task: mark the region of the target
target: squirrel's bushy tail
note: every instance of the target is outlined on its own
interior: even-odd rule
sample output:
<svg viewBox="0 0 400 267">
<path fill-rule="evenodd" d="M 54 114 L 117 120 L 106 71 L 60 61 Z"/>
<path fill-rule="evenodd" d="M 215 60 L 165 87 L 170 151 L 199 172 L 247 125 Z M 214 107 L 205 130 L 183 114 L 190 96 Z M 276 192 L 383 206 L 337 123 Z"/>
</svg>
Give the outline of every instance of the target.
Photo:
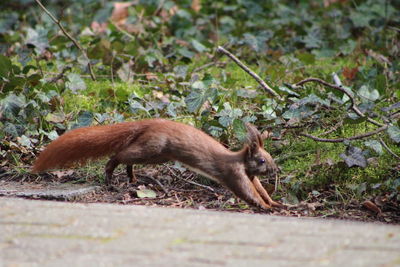
<svg viewBox="0 0 400 267">
<path fill-rule="evenodd" d="M 32 171 L 34 173 L 38 173 L 50 169 L 68 167 L 77 163 L 79 164 L 83 164 L 89 160 L 106 156 L 114 153 L 120 150 L 131 142 L 138 133 L 135 130 L 136 122 L 128 122 L 111 125 L 86 127 L 73 130 L 67 132 L 49 144 L 43 152 L 42 151 L 34 164 Z"/>
</svg>

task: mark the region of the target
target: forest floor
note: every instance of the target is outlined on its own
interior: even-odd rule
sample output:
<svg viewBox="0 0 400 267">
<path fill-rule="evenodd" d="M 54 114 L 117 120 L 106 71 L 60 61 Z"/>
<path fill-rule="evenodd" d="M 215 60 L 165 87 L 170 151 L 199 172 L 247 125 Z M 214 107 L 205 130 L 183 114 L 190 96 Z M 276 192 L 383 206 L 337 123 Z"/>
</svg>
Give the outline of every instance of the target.
<svg viewBox="0 0 400 267">
<path fill-rule="evenodd" d="M 4 176 L 0 178 L 0 196 L 14 196 L 28 198 L 87 203 L 111 203 L 125 205 L 138 205 L 208 210 L 225 211 L 241 213 L 260 213 L 265 214 L 266 212 L 249 206 L 237 198 L 229 191 L 220 185 L 214 182 L 206 184 L 202 181 L 196 180 L 196 176 L 192 172 L 184 171 L 178 174 L 175 169 L 167 165 L 159 168 L 145 168 L 135 172 L 137 183 L 128 183 L 125 173 L 121 171 L 116 173 L 114 182 L 112 187 L 107 187 L 97 181 L 81 180 L 79 173 L 72 170 L 55 172 L 41 176 L 34 176 L 27 174 Z M 327 201 L 335 192 L 328 189 L 308 201 L 303 201 L 294 205 L 288 204 L 286 209 L 274 209 L 266 213 L 273 215 L 295 217 L 314 217 L 371 222 L 381 222 L 393 224 L 400 224 L 400 208 L 398 204 L 382 196 L 377 197 L 372 201 L 360 201 L 354 200 L 349 203 Z M 263 184 L 274 197 L 272 184 Z"/>
</svg>

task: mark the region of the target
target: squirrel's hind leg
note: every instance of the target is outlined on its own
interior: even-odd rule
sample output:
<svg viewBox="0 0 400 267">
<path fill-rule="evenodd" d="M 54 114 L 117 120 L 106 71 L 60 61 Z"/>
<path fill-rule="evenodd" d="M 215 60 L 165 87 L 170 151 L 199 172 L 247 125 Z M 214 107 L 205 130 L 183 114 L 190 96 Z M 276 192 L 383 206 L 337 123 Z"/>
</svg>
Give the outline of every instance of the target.
<svg viewBox="0 0 400 267">
<path fill-rule="evenodd" d="M 127 164 L 126 167 L 127 175 L 129 179 L 129 183 L 135 184 L 136 182 L 137 184 L 137 179 L 133 171 L 133 165 L 131 165 Z"/>
</svg>

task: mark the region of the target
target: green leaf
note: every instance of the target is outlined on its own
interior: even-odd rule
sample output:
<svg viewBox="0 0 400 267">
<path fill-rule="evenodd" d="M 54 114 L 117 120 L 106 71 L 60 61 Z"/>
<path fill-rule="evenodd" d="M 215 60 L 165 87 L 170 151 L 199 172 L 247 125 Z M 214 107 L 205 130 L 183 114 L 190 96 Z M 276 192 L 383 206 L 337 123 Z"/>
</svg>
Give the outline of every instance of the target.
<svg viewBox="0 0 400 267">
<path fill-rule="evenodd" d="M 207 47 L 206 47 L 198 41 L 194 39 L 192 39 L 191 42 L 194 48 L 197 52 L 202 53 L 208 50 Z"/>
<path fill-rule="evenodd" d="M 349 112 L 347 115 L 347 116 L 344 121 L 347 124 L 358 124 L 363 122 L 367 120 L 367 117 L 361 117 L 355 113 L 353 112 Z"/>
<path fill-rule="evenodd" d="M 301 97 L 299 96 L 301 95 L 296 92 L 290 89 L 288 86 L 284 85 L 283 86 L 279 86 L 278 90 L 279 89 L 282 92 L 289 94 L 287 95 L 292 95 L 297 97 Z"/>
<path fill-rule="evenodd" d="M 140 198 L 153 198 L 157 197 L 157 196 L 156 192 L 150 189 L 138 189 L 140 190 L 136 190 L 137 196 Z"/>
<path fill-rule="evenodd" d="M 32 147 L 32 142 L 30 138 L 24 135 L 21 136 L 17 138 L 18 143 L 25 147 L 30 148 Z"/>
<path fill-rule="evenodd" d="M 38 26 L 34 29 L 30 28 L 27 29 L 26 42 L 28 45 L 32 45 L 38 50 L 39 54 L 42 54 L 49 46 L 48 38 L 47 35 L 49 30 L 45 28 L 42 26 Z"/>
<path fill-rule="evenodd" d="M 184 57 L 191 59 L 192 58 L 195 56 L 195 53 L 192 52 L 187 49 L 188 48 L 182 47 L 184 48 L 179 48 L 178 47 L 177 52 Z"/>
<path fill-rule="evenodd" d="M 243 115 L 243 111 L 242 110 L 237 108 L 233 109 L 232 108 L 228 102 L 224 103 L 224 109 L 216 115 L 220 116 L 218 120 L 218 121 L 222 126 L 227 127 L 233 124 L 234 120 L 239 118 Z"/>
<path fill-rule="evenodd" d="M 303 98 L 296 101 L 299 105 L 312 104 L 320 104 L 327 107 L 330 107 L 330 104 L 328 100 L 324 100 L 314 94 L 310 94 L 309 96 Z"/>
<path fill-rule="evenodd" d="M 383 149 L 382 146 L 380 142 L 376 140 L 368 140 L 364 142 L 365 145 L 373 150 L 380 155 L 384 154 L 383 153 Z"/>
<path fill-rule="evenodd" d="M 397 143 L 400 143 L 400 128 L 396 126 L 389 126 L 387 130 L 387 132 L 392 140 Z"/>
<path fill-rule="evenodd" d="M 77 128 L 89 126 L 91 125 L 94 117 L 93 113 L 88 111 L 85 111 L 78 117 L 77 122 L 78 123 L 74 123 L 72 127 L 71 126 L 72 129 Z"/>
<path fill-rule="evenodd" d="M 374 101 L 378 99 L 379 99 L 380 95 L 378 91 L 378 90 L 370 88 L 369 86 L 365 85 L 363 85 L 358 91 L 358 95 L 365 99 L 369 100 L 370 101 Z"/>
<path fill-rule="evenodd" d="M 285 111 L 282 115 L 283 118 L 288 119 L 292 119 L 296 118 L 299 119 L 306 118 L 312 115 L 315 112 L 308 106 L 304 105 L 299 107 L 298 106 L 294 106 L 290 107 L 290 109 Z"/>
<path fill-rule="evenodd" d="M 131 111 L 131 112 L 135 114 L 136 113 L 140 110 L 144 111 L 148 114 L 149 114 L 149 110 L 142 105 L 141 103 L 136 100 L 132 99 L 129 99 L 128 101 L 129 107 Z"/>
<path fill-rule="evenodd" d="M 17 125 L 7 122 L 6 122 L 4 126 L 3 130 L 5 133 L 10 135 L 14 137 L 18 137 L 21 131 L 21 127 L 17 127 Z"/>
<path fill-rule="evenodd" d="M 185 79 L 187 75 L 188 67 L 187 65 L 178 65 L 174 67 L 173 70 L 175 74 L 175 77 Z"/>
<path fill-rule="evenodd" d="M 212 102 L 215 98 L 217 94 L 217 90 L 216 88 L 212 88 L 210 87 L 214 80 L 211 76 L 207 75 L 202 79 L 204 80 L 200 81 L 196 81 L 192 84 L 191 89 L 192 87 L 192 92 L 185 98 L 185 102 L 189 111 L 189 112 L 193 113 L 198 112 L 198 111 L 207 100 L 209 100 Z"/>
<path fill-rule="evenodd" d="M 8 77 L 10 72 L 12 68 L 12 64 L 10 59 L 7 57 L 1 54 L 0 55 L 0 77 L 4 77 L 6 78 Z"/>
<path fill-rule="evenodd" d="M 66 83 L 66 87 L 74 93 L 75 93 L 79 90 L 84 90 L 86 89 L 86 85 L 83 79 L 78 74 L 74 73 L 69 73 L 67 76 L 68 81 Z"/>
<path fill-rule="evenodd" d="M 352 21 L 355 27 L 365 27 L 369 26 L 369 21 L 371 20 L 371 16 L 368 15 L 363 12 L 355 12 L 353 10 L 350 14 L 350 18 Z"/>
<path fill-rule="evenodd" d="M 0 101 L 0 111 L 1 117 L 12 120 L 16 119 L 17 116 L 21 109 L 25 107 L 27 105 L 26 98 L 22 95 L 18 96 L 14 94 L 10 94 L 5 98 L 1 100 Z"/>
<path fill-rule="evenodd" d="M 246 140 L 247 136 L 247 130 L 245 125 L 242 120 L 236 119 L 233 122 L 233 131 L 235 135 L 238 139 L 239 141 L 243 142 Z"/>
<path fill-rule="evenodd" d="M 310 64 L 314 64 L 315 62 L 315 55 L 314 55 L 310 53 L 299 53 L 297 56 L 298 59 L 303 63 L 307 65 Z"/>
</svg>

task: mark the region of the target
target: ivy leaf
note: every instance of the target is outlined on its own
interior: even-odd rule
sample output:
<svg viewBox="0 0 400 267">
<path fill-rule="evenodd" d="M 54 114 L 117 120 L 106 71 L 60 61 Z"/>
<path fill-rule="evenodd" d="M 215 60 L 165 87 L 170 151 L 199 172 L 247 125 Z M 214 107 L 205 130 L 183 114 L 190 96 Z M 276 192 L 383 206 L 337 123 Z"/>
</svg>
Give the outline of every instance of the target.
<svg viewBox="0 0 400 267">
<path fill-rule="evenodd" d="M 370 88 L 369 86 L 365 85 L 363 85 L 358 91 L 358 95 L 361 97 L 370 101 L 374 101 L 378 99 L 379 99 L 380 96 L 378 90 Z"/>
<path fill-rule="evenodd" d="M 4 132 L 14 137 L 18 137 L 23 131 L 22 127 L 19 126 L 8 122 L 6 122 L 3 129 Z"/>
<path fill-rule="evenodd" d="M 312 104 L 320 104 L 327 107 L 330 107 L 330 104 L 328 100 L 324 100 L 314 94 L 312 94 L 299 100 L 295 102 L 299 104 L 299 105 Z"/>
<path fill-rule="evenodd" d="M 387 130 L 388 133 L 390 137 L 394 142 L 399 143 L 400 143 L 400 128 L 396 126 L 389 126 Z"/>
<path fill-rule="evenodd" d="M 344 153 L 340 154 L 340 157 L 344 160 L 348 167 L 358 166 L 364 168 L 367 166 L 367 161 L 363 153 L 363 150 L 360 148 L 353 146 L 349 145 L 346 149 L 346 153 Z"/>
<path fill-rule="evenodd" d="M 384 154 L 383 153 L 383 149 L 382 146 L 380 142 L 376 140 L 368 140 L 364 142 L 365 145 L 373 150 L 380 155 Z"/>
<path fill-rule="evenodd" d="M 301 95 L 296 92 L 290 89 L 288 86 L 284 85 L 282 86 L 281 86 L 277 89 L 279 89 L 279 91 L 286 93 L 290 96 L 301 97 L 299 96 Z"/>
<path fill-rule="evenodd" d="M 306 118 L 312 115 L 314 112 L 311 108 L 305 105 L 298 107 L 297 105 L 293 105 L 288 109 L 290 110 L 286 110 L 282 115 L 283 118 L 286 119 L 290 120 L 291 119 L 301 119 Z"/>
<path fill-rule="evenodd" d="M 14 94 L 10 94 L 5 98 L 1 100 L 0 101 L 0 111 L 1 117 L 2 117 L 13 120 L 17 117 L 19 112 L 23 108 L 27 105 L 25 97 L 22 95 L 18 96 Z"/>
<path fill-rule="evenodd" d="M 141 103 L 136 100 L 132 99 L 129 99 L 128 101 L 129 107 L 132 113 L 136 114 L 139 110 L 143 110 L 144 111 L 148 114 L 149 114 L 148 109 L 144 107 Z"/>
<path fill-rule="evenodd" d="M 194 48 L 197 52 L 202 53 L 208 50 L 207 47 L 206 47 L 198 41 L 194 39 L 192 39 L 191 42 Z"/>
<path fill-rule="evenodd" d="M 0 55 L 0 77 L 8 77 L 10 72 L 12 68 L 12 64 L 9 58 L 1 54 Z"/>
<path fill-rule="evenodd" d="M 23 135 L 19 137 L 17 137 L 17 139 L 18 143 L 25 147 L 30 148 L 32 148 L 32 140 L 28 137 L 24 135 Z"/>
<path fill-rule="evenodd" d="M 353 23 L 355 27 L 365 27 L 369 26 L 369 21 L 371 20 L 371 16 L 366 14 L 363 12 L 351 12 L 350 14 L 350 18 Z"/>
<path fill-rule="evenodd" d="M 84 127 L 89 126 L 91 125 L 94 117 L 93 113 L 88 111 L 84 111 L 78 118 L 76 123 L 73 124 L 72 129 Z"/>
<path fill-rule="evenodd" d="M 178 65 L 173 68 L 173 71 L 175 75 L 175 77 L 185 79 L 187 75 L 188 67 L 187 65 Z"/>
<path fill-rule="evenodd" d="M 219 117 L 218 121 L 222 126 L 227 127 L 233 124 L 234 120 L 240 118 L 243 114 L 242 110 L 237 108 L 233 109 L 232 108 L 229 103 L 224 103 L 224 109 L 216 115 L 220 116 L 220 119 Z"/>
<path fill-rule="evenodd" d="M 247 130 L 245 125 L 242 120 L 236 119 L 233 122 L 233 131 L 235 135 L 238 139 L 239 141 L 243 142 L 246 140 L 247 136 Z"/>
<path fill-rule="evenodd" d="M 215 88 L 210 87 L 212 84 L 214 80 L 210 75 L 206 75 L 203 79 L 202 81 L 196 81 L 192 84 L 191 89 L 192 87 L 192 92 L 185 98 L 185 102 L 190 113 L 196 113 L 209 98 L 212 102 L 213 101 L 217 95 L 217 89 Z"/>
<path fill-rule="evenodd" d="M 84 90 L 86 89 L 86 85 L 84 81 L 78 74 L 74 73 L 69 73 L 67 76 L 68 81 L 66 83 L 66 87 L 74 93 L 75 93 L 79 90 Z"/>
<path fill-rule="evenodd" d="M 28 46 L 30 45 L 35 47 L 39 52 L 39 54 L 42 54 L 49 46 L 48 38 L 47 33 L 48 35 L 48 29 L 43 28 L 42 26 L 39 26 L 35 28 L 37 29 L 28 28 L 27 31 L 27 38 L 26 42 Z"/>
</svg>

